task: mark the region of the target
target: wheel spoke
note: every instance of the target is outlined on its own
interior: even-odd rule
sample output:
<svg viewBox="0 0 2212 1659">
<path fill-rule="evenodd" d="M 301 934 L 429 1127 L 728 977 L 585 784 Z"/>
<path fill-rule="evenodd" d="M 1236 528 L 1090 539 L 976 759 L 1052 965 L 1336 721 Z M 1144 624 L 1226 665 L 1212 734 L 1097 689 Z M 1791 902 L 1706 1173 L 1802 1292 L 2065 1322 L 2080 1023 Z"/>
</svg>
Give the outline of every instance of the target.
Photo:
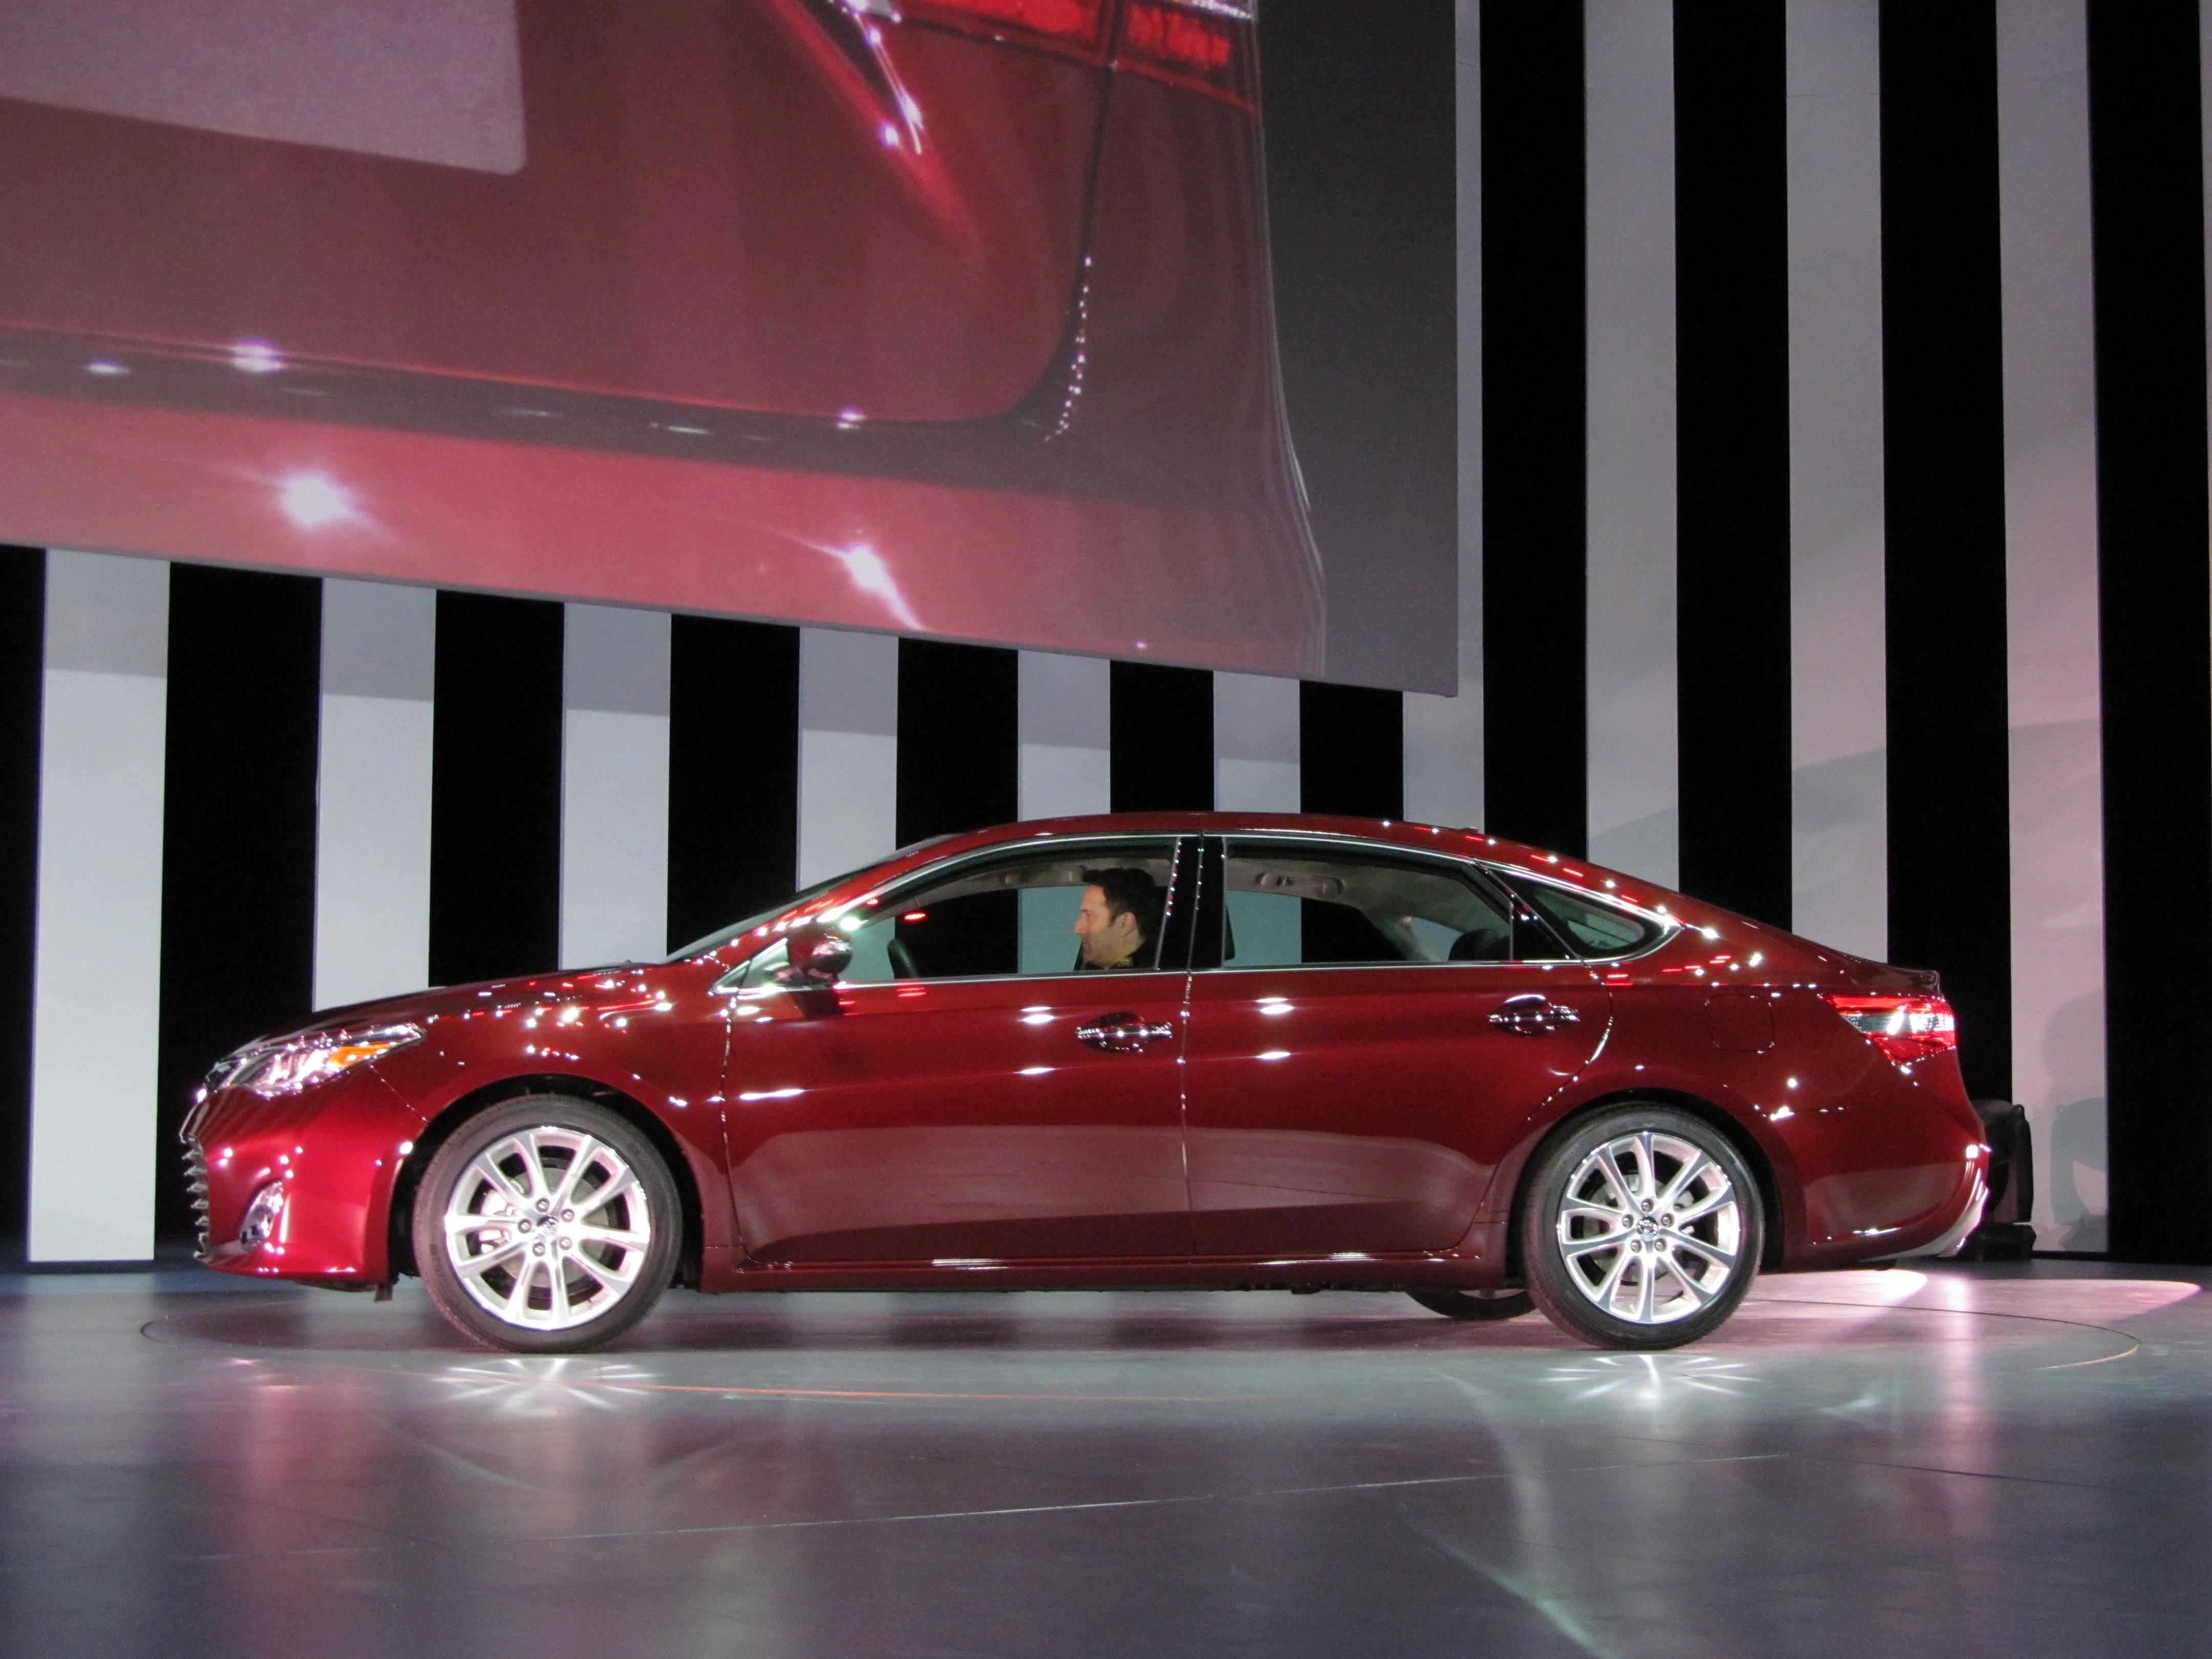
<svg viewBox="0 0 2212 1659">
<path fill-rule="evenodd" d="M 550 1204 L 551 1194 L 545 1179 L 544 1149 L 538 1130 L 526 1131 L 520 1138 L 530 1186 L 529 1199 L 533 1203 L 542 1200 Z"/>
<path fill-rule="evenodd" d="M 508 1322 L 519 1325 L 528 1325 L 533 1322 L 530 1318 L 529 1298 L 532 1282 L 539 1264 L 535 1259 L 525 1257 L 519 1264 L 510 1289 L 501 1304 L 500 1310 Z"/>
<path fill-rule="evenodd" d="M 1703 1287 L 1688 1274 L 1682 1271 L 1679 1261 L 1670 1260 L 1667 1265 L 1669 1275 L 1683 1290 L 1695 1309 L 1702 1308 L 1711 1298 Z"/>
<path fill-rule="evenodd" d="M 569 1226 L 568 1232 L 580 1243 L 596 1243 L 618 1247 L 626 1250 L 641 1250 L 651 1241 L 649 1229 L 619 1229 L 579 1222 Z"/>
<path fill-rule="evenodd" d="M 1680 1195 L 1695 1178 L 1709 1168 L 1716 1168 L 1711 1159 L 1700 1151 L 1690 1160 L 1683 1164 L 1657 1198 L 1656 1204 L 1656 1209 L 1666 1210 L 1674 1206 Z"/>
<path fill-rule="evenodd" d="M 1641 1264 L 1635 1310 L 1630 1316 L 1640 1324 L 1652 1322 L 1655 1258 L 1646 1255 L 1639 1258 Z"/>
<path fill-rule="evenodd" d="M 1665 1235 L 1676 1250 L 1687 1249 L 1707 1259 L 1724 1273 L 1732 1270 L 1737 1261 L 1736 1255 L 1706 1243 L 1692 1235 L 1670 1230 Z"/>
<path fill-rule="evenodd" d="M 586 1174 L 598 1164 L 603 1155 L 612 1164 L 618 1165 L 609 1149 L 594 1139 L 585 1137 L 551 1197 L 552 1207 L 557 1212 L 571 1205 L 576 1186 Z"/>
<path fill-rule="evenodd" d="M 1618 1196 L 1620 1208 L 1624 1212 L 1633 1213 L 1637 1208 L 1637 1200 L 1629 1181 L 1618 1164 L 1613 1146 L 1607 1146 L 1596 1154 L 1598 1170 Z"/>
<path fill-rule="evenodd" d="M 549 1321 L 556 1328 L 571 1322 L 572 1310 L 568 1291 L 566 1263 L 557 1256 L 546 1261 L 550 1299 Z"/>
<path fill-rule="evenodd" d="M 453 1266 L 463 1275 L 479 1276 L 494 1267 L 507 1265 L 527 1255 L 527 1240 L 519 1239 L 481 1255 L 455 1258 Z"/>
<path fill-rule="evenodd" d="M 1589 1292 L 1592 1299 L 1601 1307 L 1609 1307 L 1632 1259 L 1630 1253 L 1623 1249 L 1599 1284 Z"/>
<path fill-rule="evenodd" d="M 1631 1219 L 1624 1212 L 1613 1207 L 1570 1200 L 1562 1208 L 1560 1214 L 1563 1221 L 1571 1221 L 1580 1218 L 1602 1220 L 1610 1226 L 1617 1226 Z"/>
<path fill-rule="evenodd" d="M 641 1193 L 633 1170 L 618 1164 L 616 1172 L 609 1181 L 587 1196 L 584 1201 L 586 1206 L 581 1213 L 586 1216 L 599 1214 L 617 1200 L 634 1193 Z"/>
<path fill-rule="evenodd" d="M 607 1289 L 618 1293 L 633 1281 L 642 1257 L 633 1253 L 620 1268 L 611 1267 L 583 1252 L 578 1252 L 573 1258 L 577 1267 Z"/>
<path fill-rule="evenodd" d="M 497 1164 L 489 1152 L 472 1161 L 469 1168 L 468 1175 L 480 1177 L 489 1185 L 519 1213 L 527 1210 L 529 1201 L 527 1196 Z"/>
<path fill-rule="evenodd" d="M 1735 1204 L 1735 1195 L 1733 1187 L 1723 1180 L 1717 1189 L 1692 1205 L 1674 1211 L 1675 1224 L 1679 1226 L 1701 1218 Z"/>
<path fill-rule="evenodd" d="M 1561 1246 L 1562 1254 L 1571 1261 L 1607 1248 L 1622 1248 L 1626 1242 L 1620 1234 L 1610 1236 L 1563 1241 Z"/>
</svg>

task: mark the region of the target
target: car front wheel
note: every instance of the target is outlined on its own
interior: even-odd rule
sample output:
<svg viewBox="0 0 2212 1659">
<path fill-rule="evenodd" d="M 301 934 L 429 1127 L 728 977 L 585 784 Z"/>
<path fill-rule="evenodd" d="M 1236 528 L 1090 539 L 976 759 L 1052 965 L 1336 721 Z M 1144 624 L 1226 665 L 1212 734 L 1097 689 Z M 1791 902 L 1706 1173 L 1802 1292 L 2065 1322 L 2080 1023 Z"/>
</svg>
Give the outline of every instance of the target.
<svg viewBox="0 0 2212 1659">
<path fill-rule="evenodd" d="M 628 1329 L 651 1310 L 672 1276 L 683 1224 L 674 1182 L 659 1155 L 635 1127 L 600 1105 L 558 1095 L 502 1103 L 467 1121 L 434 1155 L 418 1192 L 411 1224 L 416 1261 L 434 1304 L 451 1322 L 478 1341 L 520 1352 L 568 1352 L 598 1347 Z"/>
<path fill-rule="evenodd" d="M 1600 1346 L 1638 1351 L 1669 1348 L 1698 1340 L 1731 1316 L 1756 1273 L 1763 1240 L 1763 1215 L 1758 1185 L 1728 1136 L 1699 1117 L 1671 1107 L 1632 1105 L 1604 1110 L 1574 1127 L 1546 1152 L 1534 1174 L 1522 1220 L 1522 1259 L 1529 1291 L 1546 1315 L 1564 1331 Z"/>
</svg>

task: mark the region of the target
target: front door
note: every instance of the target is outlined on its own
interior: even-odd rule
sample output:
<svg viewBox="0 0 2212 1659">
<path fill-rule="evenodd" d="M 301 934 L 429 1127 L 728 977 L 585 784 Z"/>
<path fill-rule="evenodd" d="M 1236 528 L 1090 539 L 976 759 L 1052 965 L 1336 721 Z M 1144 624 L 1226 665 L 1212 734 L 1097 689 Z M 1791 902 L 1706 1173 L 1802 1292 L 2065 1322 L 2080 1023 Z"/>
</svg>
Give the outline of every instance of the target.
<svg viewBox="0 0 2212 1659">
<path fill-rule="evenodd" d="M 1176 878 L 1176 842 L 1156 836 L 1034 843 L 937 867 L 856 907 L 845 920 L 854 962 L 835 990 L 793 993 L 773 988 L 761 961 L 734 1010 L 726 1115 L 740 1238 L 755 1261 L 820 1263 L 972 1262 L 1184 1255 L 1190 1247 L 1179 1084 L 1188 928 Z M 1103 880 L 1129 907 L 1116 938 L 1139 939 L 1122 965 L 1101 969 L 1082 962 L 1076 922 L 1084 901 Z"/>
<path fill-rule="evenodd" d="M 1571 960 L 1538 921 L 1455 862 L 1336 841 L 1253 836 L 1209 856 L 1209 933 L 1189 999 L 1186 1110 L 1194 1246 L 1200 1255 L 1300 1256 L 1446 1251 L 1464 1237 L 1510 1139 L 1533 1109 L 1573 1079 L 1595 1052 L 1606 1030 L 1610 1000 L 1592 969 Z"/>
</svg>

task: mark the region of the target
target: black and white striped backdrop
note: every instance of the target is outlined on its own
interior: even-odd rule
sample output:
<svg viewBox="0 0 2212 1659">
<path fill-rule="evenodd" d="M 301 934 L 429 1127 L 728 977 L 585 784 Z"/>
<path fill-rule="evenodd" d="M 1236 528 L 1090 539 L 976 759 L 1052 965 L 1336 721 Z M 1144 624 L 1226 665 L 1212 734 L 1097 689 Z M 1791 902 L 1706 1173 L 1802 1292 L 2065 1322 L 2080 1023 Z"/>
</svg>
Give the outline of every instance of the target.
<svg viewBox="0 0 2212 1659">
<path fill-rule="evenodd" d="M 2037 1128 L 2042 1243 L 2158 1261 L 2212 1260 L 2212 1228 L 2166 1198 L 2212 1169 L 2201 1036 L 2212 988 L 2212 592 L 2208 568 L 2205 19 L 2185 0 L 1458 0 L 1460 695 L 1449 699 L 761 624 L 33 550 L 0 553 L 0 942 L 16 987 L 0 1073 L 0 1228 L 35 1261 L 141 1260 L 183 1222 L 168 1140 L 191 1083 L 216 1054 L 311 1008 L 442 981 L 655 953 L 782 890 L 942 829 L 1065 811 L 1174 805 L 1333 810 L 1475 824 L 1617 865 L 1856 951 L 1941 969 L 1962 1015 L 1970 1086 L 2027 1103 Z"/>
</svg>

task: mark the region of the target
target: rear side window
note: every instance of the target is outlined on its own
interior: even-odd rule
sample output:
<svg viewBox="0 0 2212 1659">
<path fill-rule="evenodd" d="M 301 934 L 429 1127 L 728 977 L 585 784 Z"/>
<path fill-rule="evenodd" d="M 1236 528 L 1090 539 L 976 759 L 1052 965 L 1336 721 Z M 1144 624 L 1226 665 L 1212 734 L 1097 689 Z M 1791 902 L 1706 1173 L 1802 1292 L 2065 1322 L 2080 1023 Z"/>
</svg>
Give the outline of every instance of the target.
<svg viewBox="0 0 2212 1659">
<path fill-rule="evenodd" d="M 1467 870 L 1434 860 L 1278 839 L 1229 842 L 1224 867 L 1220 964 L 1233 969 L 1510 961 L 1559 957 L 1560 949 L 1533 916 L 1514 915 L 1500 895 Z"/>
<path fill-rule="evenodd" d="M 1583 957 L 1610 958 L 1636 955 L 1656 943 L 1666 930 L 1662 925 L 1631 912 L 1619 909 L 1542 882 L 1501 875 L 1521 897 L 1540 914 Z"/>
</svg>

